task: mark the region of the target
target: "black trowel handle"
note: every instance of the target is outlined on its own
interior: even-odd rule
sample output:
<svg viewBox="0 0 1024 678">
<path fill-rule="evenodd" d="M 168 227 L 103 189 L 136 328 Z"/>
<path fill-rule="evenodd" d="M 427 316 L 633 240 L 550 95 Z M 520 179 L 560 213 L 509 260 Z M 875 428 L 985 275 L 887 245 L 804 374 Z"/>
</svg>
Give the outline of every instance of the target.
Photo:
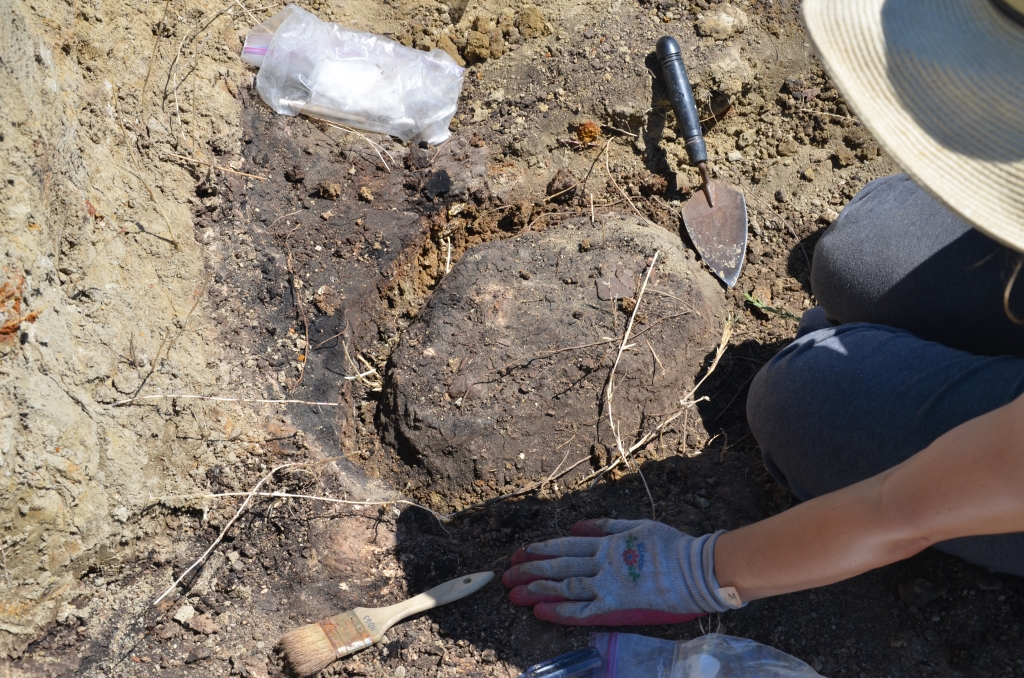
<svg viewBox="0 0 1024 678">
<path fill-rule="evenodd" d="M 677 119 L 691 165 L 696 167 L 707 160 L 707 152 L 693 92 L 689 81 L 679 45 L 675 39 L 669 36 L 664 36 L 657 41 L 656 54 L 661 67 L 671 103 Z"/>
</svg>

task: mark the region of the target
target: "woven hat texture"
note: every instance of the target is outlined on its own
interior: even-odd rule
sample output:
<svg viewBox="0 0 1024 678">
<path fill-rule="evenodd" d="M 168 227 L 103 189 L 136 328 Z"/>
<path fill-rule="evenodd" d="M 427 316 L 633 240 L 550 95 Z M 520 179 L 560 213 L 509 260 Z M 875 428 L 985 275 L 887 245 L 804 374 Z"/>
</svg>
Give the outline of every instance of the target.
<svg viewBox="0 0 1024 678">
<path fill-rule="evenodd" d="M 807 30 L 828 74 L 876 140 L 917 183 L 979 230 L 1002 243 L 1024 253 L 1024 28 L 991 0 L 804 0 L 802 10 Z M 1011 5 L 1020 0 L 1002 0 Z"/>
</svg>

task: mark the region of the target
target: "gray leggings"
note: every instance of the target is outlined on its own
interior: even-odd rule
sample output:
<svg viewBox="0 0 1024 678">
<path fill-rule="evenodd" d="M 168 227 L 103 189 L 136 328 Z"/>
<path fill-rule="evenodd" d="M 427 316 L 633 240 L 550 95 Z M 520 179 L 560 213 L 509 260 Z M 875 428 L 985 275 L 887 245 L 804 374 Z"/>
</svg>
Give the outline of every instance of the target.
<svg viewBox="0 0 1024 678">
<path fill-rule="evenodd" d="M 908 458 L 955 426 L 1004 405 L 1024 392 L 1024 328 L 1010 321 L 1003 309 L 1003 293 L 1020 255 L 981 234 L 940 206 L 903 174 L 871 182 L 853 199 L 819 241 L 814 254 L 811 285 L 820 306 L 805 313 L 796 340 L 769 362 L 752 381 L 747 407 L 748 420 L 770 474 L 803 501 L 878 474 Z M 1024 576 L 1024 533 L 954 539 L 936 545 L 938 549 L 994 570 Z M 1024 288 L 1012 296 L 1011 313 L 1024 318 Z"/>
</svg>

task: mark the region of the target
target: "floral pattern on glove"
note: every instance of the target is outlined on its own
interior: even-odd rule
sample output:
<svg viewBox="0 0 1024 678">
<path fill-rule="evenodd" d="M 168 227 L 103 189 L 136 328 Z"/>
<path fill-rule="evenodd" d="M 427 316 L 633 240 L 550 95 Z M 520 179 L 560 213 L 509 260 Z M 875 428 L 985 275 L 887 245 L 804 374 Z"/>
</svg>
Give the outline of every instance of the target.
<svg viewBox="0 0 1024 678">
<path fill-rule="evenodd" d="M 643 542 L 639 542 L 638 537 L 630 535 L 626 541 L 626 547 L 622 554 L 622 559 L 627 569 L 627 573 L 634 583 L 638 583 L 642 576 L 643 569 L 645 562 L 645 547 Z"/>
</svg>

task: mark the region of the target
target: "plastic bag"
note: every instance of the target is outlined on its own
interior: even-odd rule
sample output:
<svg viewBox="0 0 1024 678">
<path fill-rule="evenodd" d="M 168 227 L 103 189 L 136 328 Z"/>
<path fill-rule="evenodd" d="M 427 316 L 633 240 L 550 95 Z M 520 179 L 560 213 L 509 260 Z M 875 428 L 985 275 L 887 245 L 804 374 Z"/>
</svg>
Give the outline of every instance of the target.
<svg viewBox="0 0 1024 678">
<path fill-rule="evenodd" d="M 812 678 L 820 676 L 805 663 L 783 652 L 751 640 L 720 634 L 710 634 L 688 641 L 668 641 L 634 634 L 602 633 L 591 636 L 591 645 L 600 652 L 604 666 L 593 674 L 593 678 Z"/>
<path fill-rule="evenodd" d="M 251 30 L 246 39 L 241 58 L 260 69 L 256 79 L 257 90 L 265 102 L 278 113 L 295 116 L 302 113 L 370 131 L 393 135 L 404 141 L 425 141 L 435 145 L 450 137 L 448 126 L 456 110 L 464 72 L 448 54 L 438 49 L 426 52 L 406 47 L 388 38 L 349 29 L 322 20 L 292 3 L 270 19 Z"/>
</svg>

